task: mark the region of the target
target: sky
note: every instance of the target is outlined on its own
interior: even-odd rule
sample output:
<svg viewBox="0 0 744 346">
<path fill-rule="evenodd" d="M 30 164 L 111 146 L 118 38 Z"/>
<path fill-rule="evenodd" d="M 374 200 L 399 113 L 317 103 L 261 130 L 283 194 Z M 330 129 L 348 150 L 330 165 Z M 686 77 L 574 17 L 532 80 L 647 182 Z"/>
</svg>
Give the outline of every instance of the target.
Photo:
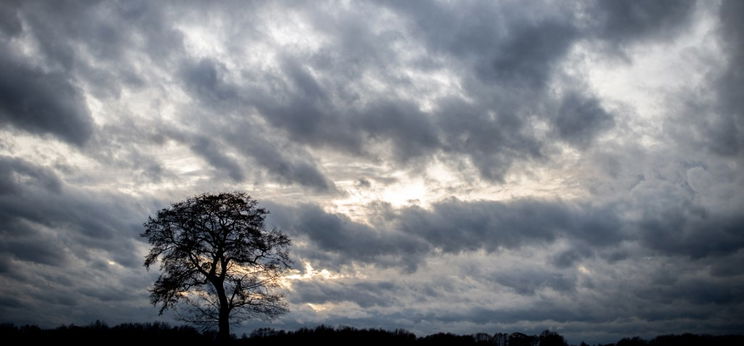
<svg viewBox="0 0 744 346">
<path fill-rule="evenodd" d="M 0 5 L 0 321 L 44 326 L 172 320 L 150 304 L 147 291 L 159 273 L 142 267 L 148 246 L 139 235 L 149 214 L 198 193 L 246 191 L 272 212 L 267 223 L 292 237 L 295 268 L 286 278 L 285 293 L 291 312 L 273 321 L 247 321 L 232 328 L 239 333 L 261 326 L 289 329 L 320 324 L 409 330 L 421 335 L 437 332 L 476 333 L 557 331 L 574 343 L 684 332 L 722 334 L 744 331 L 744 1 L 223 1 L 1 1 Z"/>
</svg>

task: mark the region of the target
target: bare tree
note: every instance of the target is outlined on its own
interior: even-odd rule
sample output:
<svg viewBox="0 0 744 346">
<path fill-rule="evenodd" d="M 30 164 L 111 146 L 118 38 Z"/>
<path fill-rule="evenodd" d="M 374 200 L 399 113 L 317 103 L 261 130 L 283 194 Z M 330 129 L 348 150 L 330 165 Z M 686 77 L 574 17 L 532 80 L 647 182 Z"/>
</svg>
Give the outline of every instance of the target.
<svg viewBox="0 0 744 346">
<path fill-rule="evenodd" d="M 250 318 L 272 318 L 288 311 L 282 295 L 274 292 L 278 288 L 281 276 L 291 265 L 288 255 L 290 240 L 286 235 L 276 229 L 266 230 L 264 223 L 268 210 L 258 207 L 258 202 L 244 193 L 202 194 L 174 204 L 159 211 L 155 217 L 148 217 L 142 236 L 153 246 L 143 262 L 147 268 L 159 261 L 161 274 L 151 289 L 151 300 L 154 305 L 160 304 L 160 314 L 171 307 L 176 311 L 177 317 L 188 322 L 209 326 L 217 325 L 219 339 L 224 342 L 230 338 L 230 319 L 239 320 Z"/>
</svg>

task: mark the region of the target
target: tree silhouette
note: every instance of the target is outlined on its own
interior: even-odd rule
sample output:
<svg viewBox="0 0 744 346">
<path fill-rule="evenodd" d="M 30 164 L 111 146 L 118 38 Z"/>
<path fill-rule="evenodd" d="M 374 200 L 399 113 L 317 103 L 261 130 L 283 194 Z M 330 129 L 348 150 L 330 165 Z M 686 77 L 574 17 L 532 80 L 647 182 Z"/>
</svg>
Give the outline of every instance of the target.
<svg viewBox="0 0 744 346">
<path fill-rule="evenodd" d="M 271 318 L 288 311 L 283 296 L 273 292 L 278 287 L 281 274 L 291 267 L 288 255 L 290 240 L 286 235 L 276 229 L 266 230 L 264 223 L 268 210 L 258 207 L 258 202 L 244 193 L 202 194 L 174 204 L 159 211 L 155 217 L 148 217 L 142 236 L 153 246 L 143 262 L 147 268 L 159 261 L 161 273 L 151 289 L 151 302 L 156 306 L 160 304 L 160 314 L 173 307 L 179 319 L 204 326 L 218 325 L 218 339 L 226 342 L 230 337 L 230 319 L 239 320 L 258 317 Z"/>
</svg>

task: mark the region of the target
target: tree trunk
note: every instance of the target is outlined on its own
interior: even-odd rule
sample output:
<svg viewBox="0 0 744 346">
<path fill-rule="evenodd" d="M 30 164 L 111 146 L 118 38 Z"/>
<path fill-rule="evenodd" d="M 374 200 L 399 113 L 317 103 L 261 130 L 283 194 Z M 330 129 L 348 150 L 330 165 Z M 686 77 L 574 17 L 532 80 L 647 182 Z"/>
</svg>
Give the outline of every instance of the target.
<svg viewBox="0 0 744 346">
<path fill-rule="evenodd" d="M 218 282 L 220 283 L 215 283 L 215 286 L 219 300 L 218 341 L 220 345 L 224 345 L 228 343 L 230 339 L 229 309 L 228 303 L 224 287 L 222 282 Z"/>
<path fill-rule="evenodd" d="M 220 344 L 224 345 L 228 343 L 230 339 L 230 331 L 229 316 L 229 312 L 226 306 L 225 307 L 221 306 L 219 313 L 219 326 L 218 337 Z"/>
</svg>

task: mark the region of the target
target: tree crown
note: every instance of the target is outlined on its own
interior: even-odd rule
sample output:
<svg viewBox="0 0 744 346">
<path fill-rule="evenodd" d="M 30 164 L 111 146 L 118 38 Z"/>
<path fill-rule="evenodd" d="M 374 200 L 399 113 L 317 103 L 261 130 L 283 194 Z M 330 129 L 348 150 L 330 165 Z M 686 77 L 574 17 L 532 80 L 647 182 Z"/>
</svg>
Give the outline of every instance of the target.
<svg viewBox="0 0 744 346">
<path fill-rule="evenodd" d="M 216 323 L 228 318 L 273 317 L 288 311 L 281 295 L 271 292 L 279 287 L 281 275 L 292 265 L 287 254 L 291 239 L 276 229 L 265 229 L 265 220 L 268 210 L 259 207 L 258 202 L 244 193 L 202 194 L 174 204 L 159 211 L 155 217 L 148 217 L 143 235 L 152 246 L 143 264 L 148 268 L 159 261 L 161 274 L 150 291 L 152 304 L 161 306 L 160 313 L 175 306 L 180 302 L 186 302 L 190 308 L 187 314 L 179 314 L 180 318 L 194 323 L 207 324 Z"/>
</svg>

